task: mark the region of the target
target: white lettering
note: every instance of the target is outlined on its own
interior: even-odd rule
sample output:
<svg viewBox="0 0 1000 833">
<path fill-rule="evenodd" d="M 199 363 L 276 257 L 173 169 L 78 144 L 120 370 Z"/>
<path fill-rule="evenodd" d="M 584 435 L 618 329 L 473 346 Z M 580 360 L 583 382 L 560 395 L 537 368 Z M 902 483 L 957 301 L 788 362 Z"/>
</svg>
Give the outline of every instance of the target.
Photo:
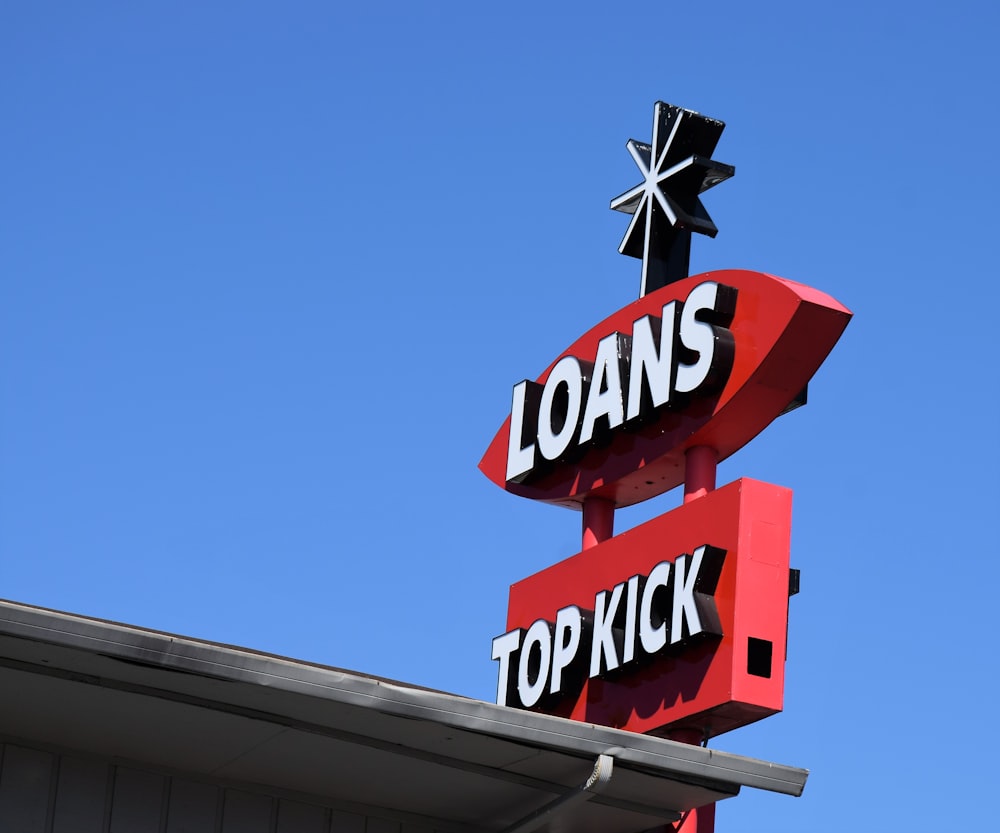
<svg viewBox="0 0 1000 833">
<path fill-rule="evenodd" d="M 632 662 L 635 657 L 637 611 L 638 605 L 639 588 L 641 580 L 640 576 L 636 575 L 629 578 L 626 587 L 626 605 L 625 614 L 624 637 L 622 648 L 622 665 Z"/>
<path fill-rule="evenodd" d="M 539 387 L 534 383 L 525 380 L 514 386 L 511 414 L 510 441 L 508 445 L 508 454 L 506 474 L 507 481 L 518 482 L 535 467 L 535 442 L 524 444 L 525 436 L 525 412 L 527 392 L 530 386 Z M 536 433 L 536 429 L 533 425 L 529 430 L 531 434 Z"/>
<path fill-rule="evenodd" d="M 507 705 L 508 693 L 510 684 L 509 671 L 511 655 L 519 648 L 522 632 L 520 628 L 493 639 L 492 644 L 492 659 L 500 661 L 498 684 L 497 701 L 498 705 Z"/>
<path fill-rule="evenodd" d="M 550 691 L 554 694 L 561 692 L 563 671 L 569 667 L 575 658 L 581 641 L 582 617 L 580 609 L 574 605 L 558 610 L 556 617 Z"/>
<path fill-rule="evenodd" d="M 573 449 L 596 441 L 601 431 L 614 431 L 624 425 L 654 419 L 660 408 L 676 408 L 684 399 L 673 394 L 707 393 L 724 384 L 732 365 L 734 342 L 729 327 L 734 313 L 736 290 L 708 280 L 692 289 L 685 301 L 672 301 L 662 306 L 662 318 L 646 315 L 633 322 L 632 336 L 616 332 L 599 340 L 593 363 L 571 355 L 563 356 L 553 367 L 544 385 L 526 380 L 516 384 L 513 391 L 506 475 L 507 482 L 523 483 L 543 470 L 543 463 L 571 459 Z"/>
<path fill-rule="evenodd" d="M 676 324 L 676 301 L 663 306 L 661 320 L 647 315 L 634 322 L 632 338 L 626 419 L 630 421 L 647 416 L 649 412 L 669 403 L 673 384 L 673 346 Z M 644 381 L 649 395 L 644 408 Z"/>
<path fill-rule="evenodd" d="M 667 589 L 672 565 L 668 562 L 660 562 L 650 573 L 646 581 L 641 602 L 639 618 L 639 636 L 642 649 L 648 654 L 653 654 L 665 647 L 667 643 L 667 625 L 665 617 L 661 617 L 660 625 L 654 625 L 653 620 L 654 609 L 653 604 L 656 591 L 661 588 Z"/>
<path fill-rule="evenodd" d="M 623 398 L 621 364 L 625 359 L 622 352 L 623 338 L 620 333 L 613 333 L 600 341 L 598 346 L 593 376 L 589 391 L 578 442 L 582 444 L 593 439 L 596 421 L 604 416 L 607 420 L 609 429 L 614 429 L 624 422 Z"/>
<path fill-rule="evenodd" d="M 691 636 L 701 633 L 702 627 L 695 599 L 695 586 L 702 563 L 705 547 L 698 547 L 692 556 L 682 555 L 676 559 L 675 564 L 670 642 L 675 645 L 684 637 L 684 625 L 687 624 L 687 634 Z"/>
<path fill-rule="evenodd" d="M 714 596 L 721 573 L 726 551 L 704 544 L 689 554 L 679 555 L 674 562 L 663 561 L 655 565 L 646 576 L 637 575 L 595 595 L 593 612 L 571 604 L 556 611 L 554 623 L 540 617 L 526 631 L 518 628 L 492 640 L 492 657 L 500 662 L 497 703 L 532 708 L 547 695 L 572 696 L 585 678 L 603 677 L 663 653 L 676 654 L 693 640 L 710 635 L 721 636 L 723 631 Z"/>
<path fill-rule="evenodd" d="M 612 589 L 608 603 L 608 591 L 601 590 L 596 596 L 591 651 L 590 676 L 594 677 L 602 673 L 602 658 L 606 664 L 607 671 L 613 671 L 619 667 L 619 659 L 615 644 L 613 627 L 624 586 L 619 584 Z"/>
<path fill-rule="evenodd" d="M 533 623 L 526 633 L 520 656 L 517 687 L 519 699 L 524 706 L 530 708 L 538 702 L 544 693 L 548 680 L 552 648 L 551 624 L 541 619 Z M 537 646 L 537 661 L 535 656 Z"/>
<path fill-rule="evenodd" d="M 553 368 L 545 384 L 540 400 L 537 438 L 539 451 L 544 458 L 551 461 L 559 458 L 569 447 L 577 428 L 582 400 L 584 380 L 579 360 L 572 356 L 564 356 Z M 556 397 L 561 387 L 566 390 L 565 399 L 556 406 Z"/>
<path fill-rule="evenodd" d="M 715 329 L 712 324 L 699 319 L 699 313 L 716 308 L 719 285 L 713 282 L 706 282 L 698 286 L 690 293 L 681 313 L 679 336 L 684 347 L 698 354 L 697 360 L 692 364 L 680 363 L 677 368 L 675 390 L 682 393 L 693 392 L 706 381 L 713 365 L 715 341 Z"/>
</svg>

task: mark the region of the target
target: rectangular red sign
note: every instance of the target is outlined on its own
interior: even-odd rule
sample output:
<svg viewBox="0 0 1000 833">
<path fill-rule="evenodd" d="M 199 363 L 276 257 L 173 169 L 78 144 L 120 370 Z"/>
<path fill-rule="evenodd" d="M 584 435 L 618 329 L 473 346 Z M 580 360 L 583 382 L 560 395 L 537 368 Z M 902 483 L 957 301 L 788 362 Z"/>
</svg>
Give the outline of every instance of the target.
<svg viewBox="0 0 1000 833">
<path fill-rule="evenodd" d="M 681 729 L 712 737 L 782 710 L 788 610 L 791 490 L 745 477 L 520 581 L 511 587 L 507 629 L 543 637 L 521 643 L 524 658 L 515 651 L 505 658 L 505 674 L 515 701 L 518 683 L 529 692 L 541 691 L 540 673 L 552 677 L 534 708 L 584 721 L 644 733 L 667 735 Z M 567 610 L 573 612 L 575 631 L 556 623 Z M 548 645 L 543 645 L 546 627 L 536 625 L 541 619 L 548 623 Z"/>
</svg>

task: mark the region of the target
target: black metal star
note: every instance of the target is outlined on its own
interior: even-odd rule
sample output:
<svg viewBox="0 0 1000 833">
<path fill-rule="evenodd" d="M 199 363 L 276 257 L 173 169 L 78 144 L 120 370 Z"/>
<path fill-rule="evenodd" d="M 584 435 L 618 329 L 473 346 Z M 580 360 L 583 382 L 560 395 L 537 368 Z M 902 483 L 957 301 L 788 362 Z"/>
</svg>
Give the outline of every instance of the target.
<svg viewBox="0 0 1000 833">
<path fill-rule="evenodd" d="M 612 200 L 610 208 L 634 215 L 619 248 L 620 253 L 643 259 L 640 297 L 668 284 L 689 276 L 690 236 L 693 231 L 714 237 L 718 231 L 700 200 L 698 194 L 734 175 L 734 167 L 710 159 L 725 126 L 723 122 L 662 102 L 655 102 L 652 145 L 632 140 L 627 141 L 627 148 L 643 175 L 643 182 Z"/>
</svg>

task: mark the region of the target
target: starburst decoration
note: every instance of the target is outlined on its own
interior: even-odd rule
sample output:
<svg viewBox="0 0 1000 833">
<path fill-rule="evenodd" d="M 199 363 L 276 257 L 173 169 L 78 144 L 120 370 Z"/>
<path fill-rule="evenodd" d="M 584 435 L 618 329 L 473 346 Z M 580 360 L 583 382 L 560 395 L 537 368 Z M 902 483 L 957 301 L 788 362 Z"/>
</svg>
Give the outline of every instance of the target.
<svg viewBox="0 0 1000 833">
<path fill-rule="evenodd" d="M 691 231 L 714 237 L 718 231 L 699 198 L 701 193 L 734 175 L 736 169 L 710 158 L 725 127 L 724 123 L 672 105 L 656 102 L 654 110 L 652 144 L 629 140 L 625 146 L 643 175 L 643 181 L 611 201 L 610 208 L 633 215 L 619 249 L 620 253 L 642 259 L 642 276 L 640 297 L 688 275 Z"/>
</svg>

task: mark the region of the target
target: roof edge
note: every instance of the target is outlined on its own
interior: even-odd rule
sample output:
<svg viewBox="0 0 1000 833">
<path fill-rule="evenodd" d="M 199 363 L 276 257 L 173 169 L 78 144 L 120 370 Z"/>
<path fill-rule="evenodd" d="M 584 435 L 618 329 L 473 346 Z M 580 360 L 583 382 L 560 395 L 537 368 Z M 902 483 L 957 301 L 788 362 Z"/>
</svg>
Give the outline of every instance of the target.
<svg viewBox="0 0 1000 833">
<path fill-rule="evenodd" d="M 521 710 L 373 676 L 246 649 L 0 599 L 0 635 L 7 636 L 110 658 L 164 672 L 156 677 L 164 692 L 182 692 L 184 675 L 193 675 L 339 702 L 405 718 L 425 720 L 526 744 L 593 758 L 610 753 L 617 760 L 653 774 L 683 774 L 695 782 L 713 781 L 797 796 L 802 794 L 808 774 L 807 770 L 646 735 Z M 219 694 L 220 705 L 228 701 Z"/>
</svg>

